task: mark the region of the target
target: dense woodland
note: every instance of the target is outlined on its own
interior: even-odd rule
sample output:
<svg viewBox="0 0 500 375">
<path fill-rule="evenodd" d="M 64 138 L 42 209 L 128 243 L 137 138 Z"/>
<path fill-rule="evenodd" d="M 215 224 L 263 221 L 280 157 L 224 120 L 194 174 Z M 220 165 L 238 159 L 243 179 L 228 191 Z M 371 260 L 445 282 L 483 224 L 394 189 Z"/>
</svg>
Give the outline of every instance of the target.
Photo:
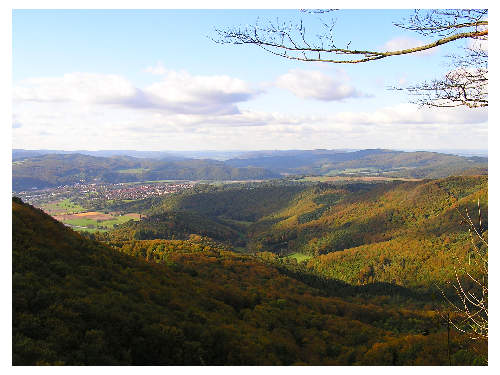
<svg viewBox="0 0 500 375">
<path fill-rule="evenodd" d="M 481 231 L 487 236 L 488 223 L 487 176 L 462 176 L 443 179 L 411 182 L 315 184 L 311 185 L 276 183 L 217 187 L 202 186 L 162 199 L 158 198 L 128 203 L 128 208 L 141 211 L 148 217 L 139 222 L 128 222 L 110 233 L 94 234 L 93 238 L 105 241 L 122 241 L 148 239 L 187 239 L 192 233 L 213 238 L 240 251 L 248 253 L 269 252 L 281 257 L 297 253 L 313 257 L 303 264 L 309 271 L 353 284 L 365 284 L 371 282 L 383 282 L 419 289 L 429 289 L 435 284 L 442 286 L 453 276 L 455 260 L 469 262 L 473 254 L 468 236 L 468 228 L 461 223 L 464 212 L 476 213 L 478 200 L 482 211 Z M 121 205 L 121 209 L 127 210 L 127 205 Z"/>
<path fill-rule="evenodd" d="M 385 295 L 377 283 L 355 286 L 336 281 L 337 287 L 327 288 L 328 280 L 300 273 L 298 267 L 287 266 L 272 259 L 275 254 L 244 255 L 233 252 L 228 246 L 195 234 L 184 240 L 117 240 L 108 244 L 87 239 L 42 212 L 13 198 L 13 365 L 53 364 L 70 365 L 180 364 L 203 365 L 241 364 L 264 365 L 318 364 L 329 365 L 441 365 L 450 363 L 456 365 L 485 364 L 487 348 L 473 343 L 465 336 L 452 331 L 450 342 L 437 309 L 441 303 L 402 287 L 387 287 L 392 295 Z"/>
<path fill-rule="evenodd" d="M 421 151 L 410 152 L 380 149 L 350 150 L 190 151 L 180 153 L 157 151 L 70 151 L 13 149 L 12 156 L 12 365 L 364 365 L 391 366 L 413 365 L 488 366 L 488 158 Z M 400 55 L 413 55 L 455 42 L 468 47 L 447 57 L 451 71 L 440 77 L 399 86 L 423 106 L 488 109 L 488 9 L 448 9 L 418 10 L 392 25 L 427 37 L 424 44 L 381 51 L 340 46 L 334 34 L 336 17 L 321 9 L 302 12 L 300 16 L 214 29 L 213 41 L 220 44 L 253 45 L 281 58 L 311 63 L 364 64 Z M 64 79 L 36 80 L 16 89 L 18 101 L 56 102 L 76 84 L 84 95 L 69 95 L 71 101 L 107 118 L 103 105 L 131 109 L 166 109 L 172 119 L 200 115 L 217 127 L 217 115 L 237 114 L 235 125 L 247 125 L 241 104 L 259 93 L 244 82 L 224 75 L 221 84 L 212 87 L 212 78 L 171 71 L 164 82 L 142 90 L 113 75 L 111 91 L 92 83 L 97 74 L 64 75 Z M 331 79 L 316 72 L 309 79 L 301 72 L 290 70 L 279 86 L 303 99 L 338 100 L 360 94 L 340 81 L 340 92 L 298 92 L 293 81 Z M 447 115 L 425 113 L 413 123 L 406 107 L 384 122 L 384 138 L 391 137 L 388 124 L 460 124 Z M 14 114 L 13 127 L 25 132 L 23 115 L 20 123 Z M 50 212 L 53 216 L 15 197 L 15 193 Z M 55 83 L 54 94 L 44 95 L 44 85 Z M 187 121 L 194 130 L 205 121 Z M 164 70 L 161 62 L 145 71 Z M 307 15 L 321 22 L 309 25 Z M 129 183 L 135 186 L 129 191 L 122 187 Z M 481 111 L 479 125 L 486 121 Z M 347 144 L 363 141 L 352 138 Z"/>
<path fill-rule="evenodd" d="M 461 212 L 474 213 L 479 199 L 482 212 L 481 233 L 487 237 L 487 176 L 473 176 L 411 182 L 312 184 L 290 182 L 215 186 L 203 185 L 168 197 L 129 202 L 129 207 L 147 214 L 142 221 L 125 223 L 112 231 L 81 236 L 42 212 L 13 198 L 13 364 L 344 364 L 485 364 L 487 344 L 474 342 L 454 330 L 448 343 L 443 311 L 450 311 L 439 289 L 453 299 L 452 284 L 455 270 L 477 276 L 480 272 L 466 227 L 461 222 Z M 299 263 L 290 253 L 301 253 L 310 257 Z M 479 247 L 487 256 L 487 247 Z"/>
</svg>

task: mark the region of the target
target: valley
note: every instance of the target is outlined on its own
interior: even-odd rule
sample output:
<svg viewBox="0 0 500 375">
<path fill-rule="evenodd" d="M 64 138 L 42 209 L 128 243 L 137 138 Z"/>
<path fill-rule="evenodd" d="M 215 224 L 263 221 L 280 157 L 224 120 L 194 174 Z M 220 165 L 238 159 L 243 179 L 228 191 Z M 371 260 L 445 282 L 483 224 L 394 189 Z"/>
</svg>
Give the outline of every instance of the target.
<svg viewBox="0 0 500 375">
<path fill-rule="evenodd" d="M 98 242 L 79 235 L 43 213 L 15 198 L 13 207 L 13 364 L 28 365 L 276 365 L 440 365 L 449 362 L 459 365 L 485 364 L 485 346 L 469 342 L 465 336 L 454 333 L 448 343 L 440 314 L 435 310 L 441 303 L 403 287 L 371 281 L 358 286 L 323 278 L 280 263 L 265 254 L 254 256 L 233 253 L 227 246 L 194 234 L 185 240 L 162 239 L 109 242 Z"/>
<path fill-rule="evenodd" d="M 489 346 L 489 237 L 495 230 L 489 219 L 489 156 L 491 140 L 489 119 L 488 9 L 405 9 L 376 3 L 372 9 L 293 9 L 289 3 L 226 9 L 218 4 L 198 9 L 184 1 L 181 8 L 114 9 L 106 3 L 96 9 L 9 9 L 11 77 L 7 121 L 11 175 L 11 262 L 6 263 L 10 281 L 8 366 L 122 366 L 141 366 L 140 371 L 197 371 L 190 366 L 220 366 L 215 371 L 262 371 L 249 366 L 375 366 L 360 371 L 402 371 L 387 366 L 427 366 L 423 371 L 477 371 L 494 368 L 496 357 Z M 172 369 L 144 366 L 177 366 Z"/>
<path fill-rule="evenodd" d="M 443 297 L 456 301 L 453 281 L 458 277 L 466 288 L 476 288 L 467 277 L 480 278 L 484 272 L 482 260 L 487 254 L 488 221 L 488 175 L 479 174 L 432 178 L 368 176 L 359 170 L 336 176 L 316 175 L 297 175 L 261 180 L 177 180 L 152 182 L 84 183 L 13 193 L 15 310 L 14 337 L 16 363 L 113 364 L 371 364 L 484 364 L 487 358 L 484 342 L 475 343 L 456 332 L 448 342 L 443 312 L 460 319 Z M 485 242 L 472 243 L 463 214 L 468 214 Z M 32 332 L 41 332 L 55 318 L 60 329 L 43 339 Z M 165 349 L 145 352 L 141 349 L 160 345 Z M 42 263 L 52 271 L 42 273 Z M 66 329 L 77 333 L 68 336 Z"/>
<path fill-rule="evenodd" d="M 141 214 L 133 212 L 112 211 L 108 208 L 115 205 L 153 197 L 158 197 L 194 187 L 193 183 L 184 181 L 149 183 L 91 184 L 78 184 L 38 190 L 23 191 L 15 194 L 21 199 L 42 209 L 56 219 L 76 230 L 93 232 L 98 230 L 105 231 L 113 228 L 130 220 L 140 220 Z"/>
<path fill-rule="evenodd" d="M 460 213 L 475 211 L 474 205 L 480 203 L 482 214 L 481 231 L 487 234 L 487 176 L 461 176 L 435 180 L 389 179 L 290 179 L 257 182 L 214 184 L 187 181 L 144 185 L 139 184 L 132 188 L 135 193 L 144 193 L 136 199 L 117 199 L 109 191 L 124 191 L 123 184 L 90 187 L 85 185 L 30 192 L 19 196 L 75 230 L 90 233 L 92 238 L 118 246 L 122 241 L 151 240 L 187 240 L 193 235 L 211 238 L 240 253 L 247 254 L 270 254 L 276 262 L 297 264 L 308 271 L 355 285 L 370 282 L 385 282 L 420 290 L 431 288 L 437 284 L 443 286 L 453 275 L 453 266 L 447 259 L 465 256 L 471 251 Z"/>
</svg>

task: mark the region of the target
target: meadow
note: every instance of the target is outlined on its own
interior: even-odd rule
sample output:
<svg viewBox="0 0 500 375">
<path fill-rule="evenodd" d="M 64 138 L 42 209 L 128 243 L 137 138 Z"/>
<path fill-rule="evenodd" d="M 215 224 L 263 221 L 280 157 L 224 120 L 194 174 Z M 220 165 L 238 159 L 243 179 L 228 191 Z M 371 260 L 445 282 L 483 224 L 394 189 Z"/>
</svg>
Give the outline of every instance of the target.
<svg viewBox="0 0 500 375">
<path fill-rule="evenodd" d="M 73 202 L 69 199 L 60 200 L 52 202 L 42 205 L 41 208 L 46 212 L 53 216 L 55 215 L 70 214 L 74 214 L 79 213 L 85 211 L 85 208 Z"/>
<path fill-rule="evenodd" d="M 313 256 L 306 254 L 298 253 L 294 253 L 287 256 L 285 257 L 291 259 L 296 259 L 298 263 L 309 260 L 309 259 L 313 258 Z"/>
<path fill-rule="evenodd" d="M 121 214 L 116 212 L 111 213 L 96 211 L 88 211 L 83 207 L 73 202 L 69 199 L 65 199 L 63 200 L 49 203 L 42 206 L 43 210 L 58 220 L 78 231 L 85 231 L 94 232 L 98 230 L 103 231 L 107 231 L 112 229 L 119 225 L 132 220 L 140 220 L 140 215 L 136 213 Z"/>
</svg>

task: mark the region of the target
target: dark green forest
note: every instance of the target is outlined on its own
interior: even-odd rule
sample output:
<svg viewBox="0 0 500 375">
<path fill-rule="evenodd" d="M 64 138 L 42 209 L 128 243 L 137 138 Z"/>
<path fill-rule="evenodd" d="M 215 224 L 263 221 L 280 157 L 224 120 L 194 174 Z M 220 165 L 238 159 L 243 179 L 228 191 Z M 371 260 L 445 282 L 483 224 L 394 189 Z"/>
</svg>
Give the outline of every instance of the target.
<svg viewBox="0 0 500 375">
<path fill-rule="evenodd" d="M 489 215 L 488 140 L 488 9 L 256 9 L 182 9 L 12 10 L 12 20 L 12 147 L 12 293 L 11 366 L 293 366 L 385 366 L 444 366 L 455 372 L 475 371 L 470 366 L 489 367 L 488 264 Z"/>
<path fill-rule="evenodd" d="M 454 300 L 455 269 L 466 287 L 473 289 L 464 272 L 478 278 L 482 271 L 460 213 L 476 214 L 478 200 L 482 211 L 480 232 L 487 239 L 487 176 L 464 176 L 411 182 L 301 184 L 290 182 L 213 186 L 203 185 L 163 198 L 158 197 L 127 203 L 145 214 L 141 221 L 124 223 L 112 231 L 78 234 L 34 207 L 13 198 L 13 364 L 118 365 L 188 364 L 193 365 L 476 365 L 487 364 L 487 342 L 470 340 L 468 335 L 452 329 L 448 340 L 445 315 L 460 321 L 460 313 L 451 308 L 441 293 Z M 487 248 L 479 244 L 479 251 L 487 256 Z M 304 260 L 298 261 L 293 254 L 303 254 Z"/>
<path fill-rule="evenodd" d="M 183 364 L 200 365 L 302 365 L 389 365 L 448 364 L 484 364 L 485 355 L 475 351 L 466 336 L 453 333 L 450 344 L 432 301 L 422 296 L 392 289 L 397 295 L 387 296 L 359 287 L 320 288 L 311 280 L 301 281 L 291 270 L 257 256 L 233 253 L 225 245 L 194 234 L 185 240 L 129 240 L 113 246 L 87 239 L 37 209 L 13 199 L 13 365 L 155 365 Z M 398 297 L 399 305 L 390 301 Z"/>
</svg>

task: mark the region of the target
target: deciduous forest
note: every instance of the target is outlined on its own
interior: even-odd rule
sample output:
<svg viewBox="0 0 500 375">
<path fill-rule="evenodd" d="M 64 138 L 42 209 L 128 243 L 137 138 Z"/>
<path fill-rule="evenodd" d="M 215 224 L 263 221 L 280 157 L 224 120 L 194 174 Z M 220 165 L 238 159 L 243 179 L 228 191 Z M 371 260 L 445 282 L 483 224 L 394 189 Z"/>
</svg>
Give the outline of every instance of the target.
<svg viewBox="0 0 500 375">
<path fill-rule="evenodd" d="M 440 293 L 456 301 L 452 287 L 456 271 L 467 287 L 474 288 L 464 277 L 466 272 L 478 278 L 482 270 L 460 213 L 474 213 L 479 199 L 482 212 L 480 232 L 487 238 L 487 177 L 472 176 L 410 182 L 318 184 L 306 185 L 289 184 L 202 186 L 171 195 L 152 206 L 149 200 L 131 202 L 136 210 L 142 204 L 145 219 L 127 222 L 108 232 L 78 233 L 17 198 L 13 199 L 13 364 L 95 364 L 288 365 L 297 364 L 330 365 L 459 365 L 486 364 L 487 342 L 470 340 L 467 334 L 453 330 L 449 341 L 445 313 L 457 315 Z M 481 253 L 487 254 L 487 248 L 479 244 Z M 296 254 L 305 255 L 299 262 Z"/>
<path fill-rule="evenodd" d="M 362 10 L 220 9 L 190 11 L 185 9 L 12 10 L 12 137 L 12 366 L 143 366 L 160 365 L 205 366 L 241 365 L 254 366 L 488 366 L 488 83 L 488 9 Z"/>
</svg>

